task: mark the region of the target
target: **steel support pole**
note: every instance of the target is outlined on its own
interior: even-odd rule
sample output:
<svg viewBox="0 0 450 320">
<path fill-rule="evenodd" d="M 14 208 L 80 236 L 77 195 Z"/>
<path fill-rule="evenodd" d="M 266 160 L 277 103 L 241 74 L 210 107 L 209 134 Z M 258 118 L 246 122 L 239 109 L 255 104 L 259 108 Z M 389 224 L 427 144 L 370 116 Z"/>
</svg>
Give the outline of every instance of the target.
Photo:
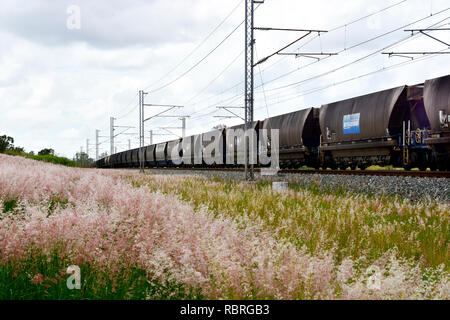
<svg viewBox="0 0 450 320">
<path fill-rule="evenodd" d="M 144 98 L 147 93 L 140 89 L 139 94 L 139 136 L 140 134 L 139 141 L 139 156 L 140 172 L 143 173 L 145 164 L 144 157 L 145 135 L 145 120 L 144 109 L 145 105 Z"/>
<path fill-rule="evenodd" d="M 114 154 L 114 122 L 115 118 L 114 117 L 110 117 L 110 155 Z"/>
<path fill-rule="evenodd" d="M 100 160 L 99 159 L 99 131 L 97 128 L 96 133 L 96 144 L 95 142 L 96 146 L 96 161 Z"/>
<path fill-rule="evenodd" d="M 246 0 L 245 11 L 245 132 L 246 134 L 252 122 L 253 124 L 253 114 L 254 97 L 253 93 L 254 89 L 254 71 L 253 73 L 254 62 L 254 0 Z M 244 154 L 245 166 L 245 179 L 250 180 L 254 179 L 253 163 L 249 165 L 249 142 L 246 135 L 244 135 L 244 144 L 245 150 Z M 250 139 L 254 135 L 248 135 Z"/>
<path fill-rule="evenodd" d="M 87 157 L 89 160 L 89 139 L 87 139 L 86 142 L 86 151 Z"/>
<path fill-rule="evenodd" d="M 143 153 L 144 141 L 144 114 L 143 116 L 144 95 L 142 90 L 140 90 L 139 93 L 139 158 L 140 172 L 144 171 Z"/>
</svg>

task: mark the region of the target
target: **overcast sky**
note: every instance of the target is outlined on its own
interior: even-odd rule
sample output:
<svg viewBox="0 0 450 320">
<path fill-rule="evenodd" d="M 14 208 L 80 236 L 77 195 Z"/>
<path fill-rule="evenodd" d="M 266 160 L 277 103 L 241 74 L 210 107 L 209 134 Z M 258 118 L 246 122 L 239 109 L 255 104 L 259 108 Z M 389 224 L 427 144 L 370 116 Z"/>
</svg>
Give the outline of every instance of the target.
<svg viewBox="0 0 450 320">
<path fill-rule="evenodd" d="M 58 154 L 71 157 L 82 147 L 86 150 L 86 139 L 95 142 L 95 129 L 100 129 L 102 136 L 109 136 L 109 117 L 114 116 L 120 126 L 138 126 L 138 89 L 148 90 L 147 103 L 184 105 L 184 109 L 174 111 L 169 115 L 191 115 L 187 122 L 187 134 L 201 133 L 219 124 L 238 124 L 242 120 L 214 118 L 227 113 L 216 106 L 243 106 L 244 49 L 244 30 L 242 26 L 231 33 L 244 19 L 243 0 L 69 0 L 1 0 L 0 8 L 0 135 L 6 134 L 14 137 L 17 145 L 36 152 L 47 147 L 54 148 Z M 255 11 L 255 26 L 327 30 L 332 31 L 319 37 L 312 34 L 283 52 L 340 53 L 318 62 L 314 59 L 289 56 L 275 56 L 255 69 L 255 119 L 261 119 L 309 107 L 313 107 L 363 94 L 406 84 L 414 84 L 450 73 L 450 55 L 419 57 L 415 61 L 404 57 L 389 57 L 380 53 L 384 51 L 440 51 L 449 47 L 424 36 L 411 37 L 404 29 L 437 27 L 450 27 L 450 13 L 448 0 L 357 0 L 335 1 L 267 0 Z M 274 52 L 302 35 L 298 32 L 256 31 L 256 54 L 259 59 Z M 159 127 L 179 127 L 182 121 L 172 118 L 152 120 L 146 124 L 146 136 L 148 144 L 148 130 L 164 133 Z M 128 136 L 117 137 L 118 150 L 126 149 L 130 138 L 134 148 L 138 145 L 138 137 Z M 433 35 L 450 43 L 449 32 L 437 31 Z M 109 151 L 108 138 L 101 138 L 100 152 Z M 150 116 L 165 109 L 146 107 L 146 115 Z M 176 136 L 155 136 L 154 142 L 172 139 Z M 95 157 L 95 148 L 92 144 L 90 154 Z M 181 130 L 169 129 L 180 136 Z M 202 63 L 185 73 L 203 59 Z M 130 129 L 131 134 L 139 129 Z M 404 39 L 402 43 L 390 46 Z"/>
</svg>

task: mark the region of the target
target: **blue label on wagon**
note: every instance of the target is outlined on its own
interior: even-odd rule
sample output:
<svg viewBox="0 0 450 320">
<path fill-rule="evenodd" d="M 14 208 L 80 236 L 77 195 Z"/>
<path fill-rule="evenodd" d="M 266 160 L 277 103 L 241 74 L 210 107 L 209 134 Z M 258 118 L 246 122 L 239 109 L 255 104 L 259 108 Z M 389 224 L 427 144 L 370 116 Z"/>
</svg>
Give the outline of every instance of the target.
<svg viewBox="0 0 450 320">
<path fill-rule="evenodd" d="M 343 121 L 343 133 L 346 134 L 360 134 L 360 113 L 355 114 L 345 115 Z"/>
</svg>

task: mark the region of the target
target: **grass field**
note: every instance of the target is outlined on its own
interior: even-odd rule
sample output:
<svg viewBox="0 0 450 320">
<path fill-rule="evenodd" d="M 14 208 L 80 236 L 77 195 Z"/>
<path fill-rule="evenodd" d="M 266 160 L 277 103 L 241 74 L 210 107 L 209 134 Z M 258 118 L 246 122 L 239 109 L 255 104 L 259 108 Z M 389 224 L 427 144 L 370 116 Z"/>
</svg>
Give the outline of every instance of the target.
<svg viewBox="0 0 450 320">
<path fill-rule="evenodd" d="M 267 183 L 234 182 L 196 176 L 142 175 L 127 171 L 120 171 L 68 168 L 0 154 L 0 299 L 448 299 L 450 295 L 448 250 L 449 232 L 449 204 L 433 202 L 418 203 L 396 198 L 371 197 L 338 190 L 325 193 L 314 187 L 306 189 L 293 185 L 287 193 L 275 193 Z M 81 270 L 81 290 L 68 290 L 66 268 L 77 264 Z"/>
</svg>

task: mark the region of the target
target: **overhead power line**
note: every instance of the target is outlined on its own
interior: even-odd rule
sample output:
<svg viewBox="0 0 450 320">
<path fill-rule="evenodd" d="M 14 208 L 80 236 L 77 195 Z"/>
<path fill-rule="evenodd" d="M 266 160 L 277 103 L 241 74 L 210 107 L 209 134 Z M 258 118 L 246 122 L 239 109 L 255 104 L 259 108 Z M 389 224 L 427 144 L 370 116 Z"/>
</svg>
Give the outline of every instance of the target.
<svg viewBox="0 0 450 320">
<path fill-rule="evenodd" d="M 411 0 L 403 0 L 398 2 L 381 9 L 369 14 L 346 23 L 342 25 L 332 28 L 328 33 L 334 32 L 347 26 L 349 26 L 363 20 L 371 17 L 398 6 Z M 226 89 L 219 93 L 220 96 L 227 92 L 241 85 L 244 81 L 241 81 Z M 280 61 L 285 59 L 286 57 L 280 58 L 280 60 L 265 68 L 261 70 L 263 72 L 269 69 L 280 62 Z M 300 46 L 297 50 L 298 50 L 305 46 L 309 43 L 318 38 L 318 36 L 314 36 L 311 40 Z M 195 114 L 209 108 L 213 107 L 218 104 L 211 104 L 210 106 L 194 112 Z M 194 104 L 198 104 L 210 100 L 215 97 L 210 97 L 200 101 L 199 101 Z M 317 61 L 307 65 L 308 66 L 317 63 Z M 259 7 L 257 6 L 255 10 Z M 255 87 L 259 88 L 260 86 Z"/>
<path fill-rule="evenodd" d="M 392 47 L 409 39 L 412 37 L 407 37 L 393 43 L 388 46 L 371 53 L 370 54 L 356 60 L 344 65 L 327 72 L 321 74 L 298 82 L 277 88 L 265 89 L 265 92 L 270 91 L 278 90 L 284 88 L 295 86 L 308 82 L 332 73 L 364 60 L 375 55 L 388 48 Z M 224 101 L 220 102 L 229 104 L 236 100 L 235 97 L 241 97 L 243 94 L 243 92 Z M 423 21 L 432 17 L 428 16 L 421 19 L 415 21 L 406 25 L 407 26 Z M 437 25 L 450 18 L 446 16 L 446 18 L 430 26 L 429 28 L 435 27 Z M 438 12 L 433 15 L 433 17 L 450 9 L 448 8 Z M 202 110 L 211 108 L 216 106 L 218 104 L 212 104 Z M 387 35 L 395 31 L 391 31 L 383 34 L 383 35 Z M 403 27 L 395 29 L 397 31 L 406 27 L 404 26 Z M 366 40 L 361 43 L 367 43 L 370 41 Z M 318 62 L 314 62 L 306 66 L 309 66 Z M 256 86 L 257 89 L 263 85 Z M 378 36 L 375 38 L 379 38 L 382 36 Z M 233 98 L 234 100 L 229 101 Z M 351 47 L 359 46 L 357 45 Z M 268 84 L 266 82 L 264 85 Z M 263 91 L 257 92 L 259 93 Z"/>
<path fill-rule="evenodd" d="M 166 88 L 178 81 L 184 77 L 196 68 L 202 63 L 210 56 L 228 40 L 244 23 L 246 21 L 242 21 L 239 25 L 234 28 L 231 32 L 210 51 L 203 57 L 197 62 L 187 70 L 177 77 L 169 82 L 155 89 L 151 90 L 149 90 L 149 93 L 154 93 Z"/>
<path fill-rule="evenodd" d="M 379 73 L 383 72 L 410 64 L 437 57 L 439 53 L 449 52 L 447 48 L 443 50 L 438 52 L 434 55 L 426 56 L 419 58 L 415 59 L 412 61 L 404 61 L 387 67 L 383 67 L 373 71 L 344 80 L 337 82 L 324 86 L 310 89 L 302 92 L 292 97 L 286 99 L 280 100 L 271 105 L 275 105 L 293 100 L 297 98 L 311 94 L 320 91 L 327 89 L 331 87 L 349 82 L 356 80 Z M 263 108 L 261 106 L 258 110 Z"/>
<path fill-rule="evenodd" d="M 379 14 L 398 6 L 406 2 L 411 1 L 409 0 L 403 0 L 388 6 L 375 11 L 362 17 L 356 19 L 348 22 L 344 24 L 334 27 L 328 30 L 328 34 L 344 28 L 347 28 L 352 25 L 359 22 Z M 310 43 L 319 38 L 319 35 L 316 35 L 304 43 L 296 49 L 297 51 L 303 48 Z M 264 71 L 268 70 L 281 62 L 286 59 L 286 57 L 282 57 L 282 58 L 263 69 L 263 71 Z"/>
<path fill-rule="evenodd" d="M 240 0 L 239 2 L 231 11 L 212 31 L 188 54 L 176 65 L 159 79 L 149 86 L 148 85 L 147 89 L 155 85 L 164 79 L 174 71 L 177 69 L 185 62 L 196 52 L 212 37 L 212 35 L 216 33 L 220 27 L 222 27 L 225 22 L 234 14 L 241 4 L 242 4 L 243 0 Z M 134 111 L 138 108 L 139 104 L 136 104 L 133 108 L 122 115 L 117 117 L 117 119 L 123 119 Z M 139 94 L 136 94 L 130 102 L 124 109 L 126 109 L 135 101 Z"/>
<path fill-rule="evenodd" d="M 273 91 L 295 86 L 303 83 L 307 81 L 319 78 L 327 74 L 332 73 L 339 70 L 366 59 L 369 57 L 379 53 L 380 49 L 376 51 L 356 60 L 334 69 L 316 76 L 308 79 L 277 87 L 276 88 L 266 89 L 266 91 Z M 403 26 L 387 32 L 349 47 L 347 50 L 350 50 L 359 46 L 363 45 L 387 35 L 403 29 L 407 27 L 431 18 L 432 16 L 427 15 L 426 17 L 416 20 Z M 301 69 L 297 69 L 281 75 L 275 78 L 265 82 L 266 86 L 269 83 L 273 82 L 293 73 L 298 71 Z M 450 10 L 450 8 L 447 8 L 438 12 L 433 16 L 443 13 Z M 397 42 L 384 48 L 381 51 L 386 49 L 398 43 Z M 450 17 L 447 17 L 443 20 L 438 22 L 438 24 L 448 19 Z M 400 42 L 406 39 L 410 38 L 409 36 L 399 41 Z M 318 62 L 314 62 L 306 66 L 307 67 Z M 329 57 L 322 59 L 323 60 L 328 59 Z M 343 52 L 342 49 L 338 54 Z"/>
<path fill-rule="evenodd" d="M 211 38 L 213 34 L 217 32 L 220 27 L 234 14 L 241 4 L 242 4 L 243 0 L 240 0 L 238 3 L 231 11 L 203 40 L 176 65 L 156 81 L 151 85 L 150 84 L 149 88 L 154 86 L 155 85 L 156 85 L 164 79 L 174 71 L 176 70 L 185 62 Z"/>
</svg>

